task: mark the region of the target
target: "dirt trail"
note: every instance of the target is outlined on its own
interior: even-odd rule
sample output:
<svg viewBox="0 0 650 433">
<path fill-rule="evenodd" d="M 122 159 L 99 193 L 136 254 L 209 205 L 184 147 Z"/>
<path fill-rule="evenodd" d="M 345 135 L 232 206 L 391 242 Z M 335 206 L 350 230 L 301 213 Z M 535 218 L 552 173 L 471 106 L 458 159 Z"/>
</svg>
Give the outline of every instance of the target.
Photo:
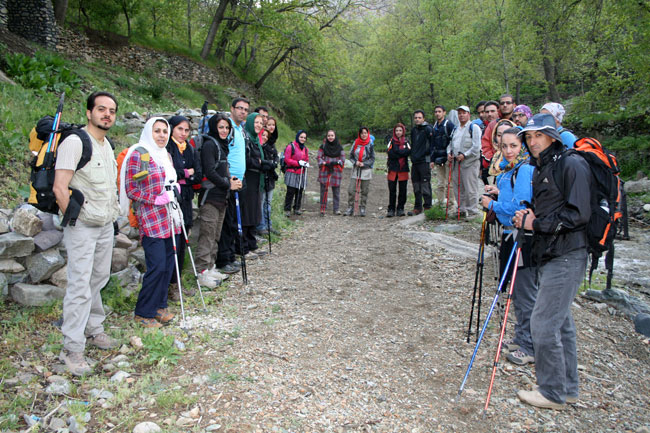
<svg viewBox="0 0 650 433">
<path fill-rule="evenodd" d="M 534 384 L 534 367 L 514 367 L 502 358 L 486 420 L 481 417 L 497 340 L 497 317 L 487 332 L 460 402 L 454 401 L 474 346 L 464 342 L 474 274 L 474 260 L 450 256 L 445 250 L 418 244 L 404 237 L 400 219 L 377 218 L 385 213 L 387 192 L 384 173 L 374 173 L 366 218 L 335 217 L 330 211 L 321 219 L 317 202 L 307 199 L 300 225 L 291 236 L 274 246 L 272 255 L 250 263 L 248 291 L 233 283 L 219 310 L 223 316 L 206 320 L 212 327 L 199 351 L 184 356 L 176 370 L 181 374 L 208 375 L 214 380 L 198 381 L 187 390 L 196 394 L 207 418 L 200 424 L 217 423 L 224 432 L 266 431 L 308 432 L 379 431 L 383 432 L 474 431 L 632 431 L 650 423 L 649 345 L 633 329 L 627 320 L 579 298 L 574 307 L 578 335 L 581 387 L 580 403 L 562 412 L 536 410 L 517 401 L 516 391 Z M 486 311 L 495 291 L 488 271 L 482 316 Z M 349 177 L 346 169 L 341 196 L 344 211 Z M 311 170 L 309 190 L 316 191 L 316 170 Z M 476 223 L 466 222 L 463 228 L 477 233 Z"/>
</svg>

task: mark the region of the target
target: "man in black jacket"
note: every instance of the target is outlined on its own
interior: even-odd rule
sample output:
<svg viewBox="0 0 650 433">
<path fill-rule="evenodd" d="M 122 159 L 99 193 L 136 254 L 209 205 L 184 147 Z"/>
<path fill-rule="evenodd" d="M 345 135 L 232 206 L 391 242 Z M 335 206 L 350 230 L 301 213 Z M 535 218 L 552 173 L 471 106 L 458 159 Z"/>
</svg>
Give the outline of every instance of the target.
<svg viewBox="0 0 650 433">
<path fill-rule="evenodd" d="M 431 161 L 430 166 L 434 171 L 436 183 L 436 196 L 439 205 L 444 205 L 446 188 L 448 181 L 448 170 L 450 170 L 447 160 L 447 148 L 450 142 L 452 134 L 456 126 L 446 118 L 446 111 L 444 106 L 439 105 L 434 108 L 434 114 L 436 118 L 436 123 L 433 129 L 433 136 L 431 152 Z"/>
<path fill-rule="evenodd" d="M 535 362 L 538 387 L 530 391 L 519 390 L 518 395 L 519 399 L 531 405 L 542 408 L 561 409 L 568 403 L 576 403 L 578 398 L 578 380 L 576 342 L 576 330 L 571 311 L 571 305 L 585 274 L 587 259 L 586 227 L 591 215 L 590 196 L 591 172 L 586 160 L 574 153 L 565 151 L 552 116 L 547 114 L 539 114 L 534 116 L 520 133 L 532 157 L 530 163 L 536 167 L 533 177 L 533 209 L 518 211 L 513 219 L 514 226 L 521 227 L 525 215 L 524 229 L 533 231 L 533 261 L 539 268 L 539 290 L 530 321 L 531 332 L 535 353 Z"/>
<path fill-rule="evenodd" d="M 418 215 L 424 210 L 428 209 L 432 206 L 432 201 L 430 161 L 431 147 L 433 136 L 433 127 L 425 121 L 424 111 L 420 110 L 416 110 L 413 116 L 414 126 L 411 132 L 411 154 L 410 156 L 412 164 L 411 173 L 411 178 L 415 199 L 414 207 L 413 211 L 409 211 L 407 215 Z"/>
</svg>

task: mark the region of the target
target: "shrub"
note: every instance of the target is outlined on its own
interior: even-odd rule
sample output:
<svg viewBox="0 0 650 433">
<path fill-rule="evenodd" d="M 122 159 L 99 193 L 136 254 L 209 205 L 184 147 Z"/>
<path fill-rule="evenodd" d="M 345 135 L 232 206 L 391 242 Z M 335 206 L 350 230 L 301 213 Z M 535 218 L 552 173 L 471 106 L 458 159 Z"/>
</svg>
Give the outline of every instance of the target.
<svg viewBox="0 0 650 433">
<path fill-rule="evenodd" d="M 7 65 L 6 72 L 19 83 L 25 87 L 42 91 L 64 92 L 68 93 L 79 87 L 81 80 L 78 75 L 66 66 L 65 60 L 56 55 L 39 51 L 32 56 L 28 56 L 21 53 L 14 53 L 5 55 L 4 62 Z"/>
<path fill-rule="evenodd" d="M 440 205 L 436 205 L 424 211 L 427 220 L 444 220 L 446 211 L 445 207 L 444 207 Z"/>
</svg>

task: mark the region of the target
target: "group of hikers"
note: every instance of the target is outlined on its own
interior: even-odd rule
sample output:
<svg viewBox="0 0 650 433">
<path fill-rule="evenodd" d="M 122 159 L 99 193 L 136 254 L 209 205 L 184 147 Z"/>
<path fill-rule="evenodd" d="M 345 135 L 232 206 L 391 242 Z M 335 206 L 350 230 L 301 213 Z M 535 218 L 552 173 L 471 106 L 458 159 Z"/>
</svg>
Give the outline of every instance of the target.
<svg viewBox="0 0 650 433">
<path fill-rule="evenodd" d="M 250 259 L 266 254 L 258 246 L 258 236 L 274 232 L 270 212 L 278 165 L 282 165 L 287 191 L 284 202 L 285 215 L 301 215 L 301 202 L 310 166 L 306 132 L 301 129 L 280 156 L 275 146 L 278 136 L 277 122 L 263 106 L 249 114 L 249 100 L 235 97 L 229 115 L 220 112 L 210 117 L 198 136 L 191 137 L 191 121 L 184 116 L 152 117 L 146 122 L 138 143 L 122 152 L 119 169 L 106 135 L 116 119 L 118 104 L 113 94 L 97 91 L 87 98 L 85 131 L 93 142 L 90 163 L 78 169 L 83 147 L 78 135 L 70 135 L 59 145 L 53 190 L 62 213 L 66 214 L 72 188 L 82 191 L 84 199 L 75 225 L 64 227 L 64 240 L 68 253 L 68 284 L 63 305 L 64 348 L 60 356 L 74 376 L 92 372 L 83 355 L 86 343 L 108 350 L 118 343 L 103 331 L 104 312 L 100 294 L 110 275 L 114 225 L 118 215 L 132 213 L 132 224 L 138 227 L 147 265 L 135 309 L 135 321 L 145 327 L 161 327 L 174 319 L 167 302 L 180 294 L 177 286 L 193 221 L 192 201 L 197 188 L 200 224 L 195 263 L 200 285 L 213 288 L 241 267 L 236 255 Z M 536 363 L 537 388 L 517 393 L 521 400 L 534 406 L 558 409 L 578 399 L 578 383 L 575 332 L 570 306 L 584 275 L 587 260 L 585 228 L 590 216 L 589 189 L 592 176 L 584 159 L 565 152 L 575 141 L 574 135 L 560 127 L 565 109 L 558 103 L 545 104 L 535 116 L 527 105 L 515 105 L 511 95 L 503 95 L 500 100 L 477 103 L 478 120 L 470 121 L 470 108 L 463 104 L 456 109 L 457 118 L 448 118 L 444 106 L 434 107 L 435 125 L 427 124 L 423 110 L 414 111 L 410 141 L 404 123 L 395 125 L 388 147 L 388 169 L 389 203 L 387 217 L 404 216 L 409 170 L 415 196 L 414 208 L 408 214 L 418 214 L 432 206 L 431 169 L 435 173 L 437 201 L 471 217 L 481 209 L 494 213 L 503 227 L 500 273 L 513 272 L 503 266 L 513 245 L 512 232 L 523 227 L 533 238 L 525 244 L 521 269 L 517 271 L 514 292 L 516 322 L 514 338 L 506 343 L 509 360 L 520 365 Z M 347 157 L 352 164 L 346 215 L 364 215 L 375 156 L 370 130 L 362 126 Z M 339 214 L 339 193 L 346 156 L 334 130 L 328 130 L 317 156 L 321 197 L 321 216 L 325 213 L 328 189 L 332 189 L 334 214 Z M 478 204 L 481 178 L 484 192 Z M 114 188 L 118 180 L 119 200 Z"/>
</svg>

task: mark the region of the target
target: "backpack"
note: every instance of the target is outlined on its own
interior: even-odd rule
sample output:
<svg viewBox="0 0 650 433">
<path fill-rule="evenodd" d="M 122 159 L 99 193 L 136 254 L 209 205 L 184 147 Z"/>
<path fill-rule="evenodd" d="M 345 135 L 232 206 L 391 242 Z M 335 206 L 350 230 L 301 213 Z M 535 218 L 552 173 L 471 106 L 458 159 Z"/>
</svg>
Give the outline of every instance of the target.
<svg viewBox="0 0 650 433">
<path fill-rule="evenodd" d="M 135 180 L 140 181 L 144 179 L 148 176 L 148 169 L 150 158 L 148 151 L 142 147 L 137 147 L 136 149 L 140 154 L 140 171 L 134 176 Z M 118 192 L 120 189 L 120 177 L 119 173 L 121 172 L 123 162 L 128 152 L 129 148 L 127 147 L 121 151 L 117 158 L 116 158 L 118 174 L 117 181 Z M 140 227 L 134 212 L 137 208 L 137 204 L 131 200 L 130 203 L 128 218 L 130 226 L 136 228 Z"/>
<path fill-rule="evenodd" d="M 284 151 L 280 153 L 279 160 L 280 168 L 282 173 L 286 173 L 288 167 L 287 166 L 285 159 L 285 151 Z M 293 143 L 289 143 L 289 146 L 291 146 L 291 154 L 293 155 L 295 151 Z"/>
<path fill-rule="evenodd" d="M 589 284 L 593 273 L 598 266 L 598 262 L 603 253 L 606 252 L 605 265 L 608 272 L 606 290 L 610 290 L 613 270 L 614 250 L 614 240 L 617 230 L 617 226 L 622 216 L 621 200 L 624 193 L 620 176 L 620 170 L 615 156 L 601 145 L 599 141 L 594 138 L 587 137 L 576 141 L 574 148 L 566 151 L 580 155 L 589 165 L 592 175 L 592 183 L 590 204 L 591 210 L 591 217 L 586 227 L 587 243 L 588 252 L 591 256 L 591 265 L 589 273 Z"/>
<path fill-rule="evenodd" d="M 81 128 L 85 125 L 78 125 L 60 122 L 57 129 L 53 130 L 55 118 L 48 115 L 40 119 L 29 135 L 29 149 L 35 155 L 30 164 L 30 193 L 27 202 L 43 212 L 56 214 L 60 211 L 53 190 L 58 145 L 71 135 L 76 135 L 82 140 L 82 154 L 75 171 L 81 169 L 90 161 L 92 154 L 92 143 L 90 137 L 86 131 Z M 55 134 L 51 147 L 48 151 L 50 134 Z M 109 143 L 114 150 L 114 144 L 108 139 Z"/>
<path fill-rule="evenodd" d="M 202 164 L 202 157 L 201 155 L 203 146 L 206 140 L 210 141 L 214 143 L 217 149 L 218 154 L 217 157 L 217 161 L 221 161 L 221 148 L 219 144 L 216 139 L 206 134 L 200 134 L 192 138 L 190 142 L 194 147 L 197 154 L 198 159 L 201 163 L 201 168 L 203 172 L 204 170 Z M 201 183 L 193 186 L 194 189 L 209 189 L 215 186 L 203 175 Z"/>
</svg>

